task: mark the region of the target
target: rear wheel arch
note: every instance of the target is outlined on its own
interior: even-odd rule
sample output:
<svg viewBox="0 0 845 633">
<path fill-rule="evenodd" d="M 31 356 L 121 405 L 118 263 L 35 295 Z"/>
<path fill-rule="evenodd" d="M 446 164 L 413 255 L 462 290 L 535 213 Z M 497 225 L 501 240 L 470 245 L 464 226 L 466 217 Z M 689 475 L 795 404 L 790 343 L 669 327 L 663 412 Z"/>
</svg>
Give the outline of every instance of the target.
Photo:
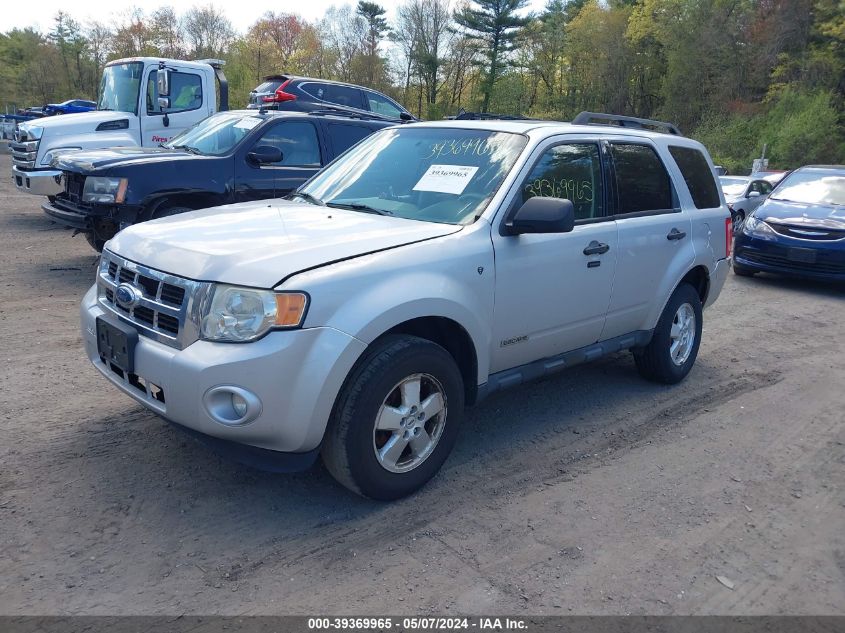
<svg viewBox="0 0 845 633">
<path fill-rule="evenodd" d="M 710 275 L 708 269 L 703 265 L 697 265 L 687 272 L 675 287 L 674 291 L 679 286 L 684 283 L 691 285 L 697 292 L 701 301 L 702 306 L 706 304 L 710 289 Z"/>
</svg>

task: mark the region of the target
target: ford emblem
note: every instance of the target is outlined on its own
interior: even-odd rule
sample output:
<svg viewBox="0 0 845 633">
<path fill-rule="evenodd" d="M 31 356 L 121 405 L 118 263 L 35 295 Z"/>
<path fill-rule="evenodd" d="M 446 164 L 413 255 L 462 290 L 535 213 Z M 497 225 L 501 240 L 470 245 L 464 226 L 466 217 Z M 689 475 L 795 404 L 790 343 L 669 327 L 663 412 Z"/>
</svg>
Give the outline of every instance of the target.
<svg viewBox="0 0 845 633">
<path fill-rule="evenodd" d="M 139 304 L 143 295 L 139 289 L 128 283 L 121 283 L 115 291 L 115 301 L 121 306 L 127 309 L 133 308 Z"/>
</svg>

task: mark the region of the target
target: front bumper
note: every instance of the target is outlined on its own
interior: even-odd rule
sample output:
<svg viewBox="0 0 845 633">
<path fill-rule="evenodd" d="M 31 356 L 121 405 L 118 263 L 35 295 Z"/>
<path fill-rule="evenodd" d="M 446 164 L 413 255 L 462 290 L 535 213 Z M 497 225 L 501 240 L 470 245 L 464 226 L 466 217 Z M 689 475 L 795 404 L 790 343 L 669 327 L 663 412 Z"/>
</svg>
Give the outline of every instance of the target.
<svg viewBox="0 0 845 633">
<path fill-rule="evenodd" d="M 782 236 L 772 239 L 765 239 L 742 233 L 736 237 L 734 248 L 734 261 L 738 266 L 754 271 L 765 272 L 787 276 L 832 281 L 845 281 L 845 245 L 841 240 L 828 242 L 796 239 Z M 812 261 L 795 261 L 793 253 L 796 248 L 800 252 L 813 251 Z"/>
<path fill-rule="evenodd" d="M 36 195 L 53 196 L 58 194 L 63 191 L 63 187 L 61 183 L 61 178 L 62 172 L 57 170 L 37 170 L 27 171 L 19 169 L 16 165 L 12 165 L 12 178 L 14 183 L 18 190 L 24 192 Z"/>
<path fill-rule="evenodd" d="M 97 348 L 96 319 L 100 317 L 113 321 L 117 318 L 98 304 L 95 286 L 86 293 L 81 306 L 81 325 L 87 356 L 99 372 L 123 392 L 168 420 L 198 433 L 225 441 L 281 452 L 306 453 L 319 447 L 336 397 L 347 375 L 366 346 L 362 341 L 332 328 L 311 328 L 293 331 L 274 331 L 257 341 L 244 344 L 215 343 L 201 340 L 180 350 L 139 335 L 134 356 L 134 374 L 121 376 L 100 359 Z M 204 402 L 209 391 L 222 386 L 244 389 L 255 395 L 261 402 L 261 413 L 251 422 L 242 426 L 230 426 L 217 421 L 211 415 Z M 147 389 L 138 385 L 138 376 L 147 384 L 152 383 L 164 392 L 159 400 Z"/>
<path fill-rule="evenodd" d="M 73 228 L 85 231 L 91 230 L 93 225 L 93 220 L 92 216 L 83 213 L 60 207 L 50 202 L 44 202 L 41 207 L 42 209 L 51 219 Z"/>
</svg>

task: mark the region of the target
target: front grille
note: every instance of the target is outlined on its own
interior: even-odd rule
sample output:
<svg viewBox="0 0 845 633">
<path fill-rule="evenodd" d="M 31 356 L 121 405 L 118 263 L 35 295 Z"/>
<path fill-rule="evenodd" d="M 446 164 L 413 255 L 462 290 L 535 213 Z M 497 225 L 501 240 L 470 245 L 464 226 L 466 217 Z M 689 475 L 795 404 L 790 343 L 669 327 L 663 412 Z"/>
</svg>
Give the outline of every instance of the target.
<svg viewBox="0 0 845 633">
<path fill-rule="evenodd" d="M 800 262 L 789 259 L 786 254 L 743 250 L 740 256 L 746 260 L 786 270 L 791 270 L 797 273 L 804 272 L 812 272 L 826 274 L 845 274 L 845 261 L 832 261 L 824 257 L 825 253 L 820 250 L 817 254 L 817 261 L 813 262 Z"/>
<path fill-rule="evenodd" d="M 31 140 L 27 138 L 26 133 L 22 132 L 17 132 L 15 141 L 10 143 L 10 149 L 12 153 L 12 163 L 20 169 L 27 170 L 34 169 L 38 151 L 40 140 Z"/>
<path fill-rule="evenodd" d="M 78 204 L 82 201 L 82 197 L 85 180 L 85 176 L 70 172 L 64 172 L 63 176 L 64 188 L 63 197 L 67 199 L 70 203 Z"/>
<path fill-rule="evenodd" d="M 776 232 L 782 235 L 798 239 L 818 241 L 833 241 L 845 239 L 845 230 L 836 230 L 796 225 L 788 225 L 771 222 L 766 223 Z"/>
<path fill-rule="evenodd" d="M 124 259 L 108 251 L 104 251 L 99 269 L 98 280 L 100 304 L 137 328 L 139 333 L 174 347 L 183 348 L 197 340 L 198 336 L 199 309 L 210 288 L 210 284 L 178 277 L 149 268 Z M 117 301 L 117 288 L 122 284 L 130 284 L 140 297 L 136 305 L 124 305 Z"/>
</svg>

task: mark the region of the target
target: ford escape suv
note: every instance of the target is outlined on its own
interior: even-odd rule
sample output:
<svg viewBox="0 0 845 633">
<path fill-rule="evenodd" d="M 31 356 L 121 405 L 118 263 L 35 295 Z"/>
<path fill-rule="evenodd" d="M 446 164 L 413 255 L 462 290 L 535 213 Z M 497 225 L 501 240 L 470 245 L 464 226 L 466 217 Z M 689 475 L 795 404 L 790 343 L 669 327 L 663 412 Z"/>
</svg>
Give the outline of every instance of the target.
<svg viewBox="0 0 845 633">
<path fill-rule="evenodd" d="M 95 282 L 81 304 L 82 330 L 89 360 L 115 387 L 168 420 L 247 459 L 289 469 L 306 468 L 320 455 L 329 471 L 347 488 L 374 499 L 394 499 L 417 490 L 438 471 L 455 443 L 465 406 L 501 389 L 621 350 L 630 350 L 643 377 L 665 383 L 682 381 L 696 361 L 702 332 L 702 311 L 719 297 L 729 266 L 731 219 L 705 147 L 656 122 L 602 115 L 603 124 L 526 121 L 438 121 L 385 128 L 353 147 L 284 200 L 265 200 L 190 212 L 129 227 L 105 244 Z"/>
</svg>

